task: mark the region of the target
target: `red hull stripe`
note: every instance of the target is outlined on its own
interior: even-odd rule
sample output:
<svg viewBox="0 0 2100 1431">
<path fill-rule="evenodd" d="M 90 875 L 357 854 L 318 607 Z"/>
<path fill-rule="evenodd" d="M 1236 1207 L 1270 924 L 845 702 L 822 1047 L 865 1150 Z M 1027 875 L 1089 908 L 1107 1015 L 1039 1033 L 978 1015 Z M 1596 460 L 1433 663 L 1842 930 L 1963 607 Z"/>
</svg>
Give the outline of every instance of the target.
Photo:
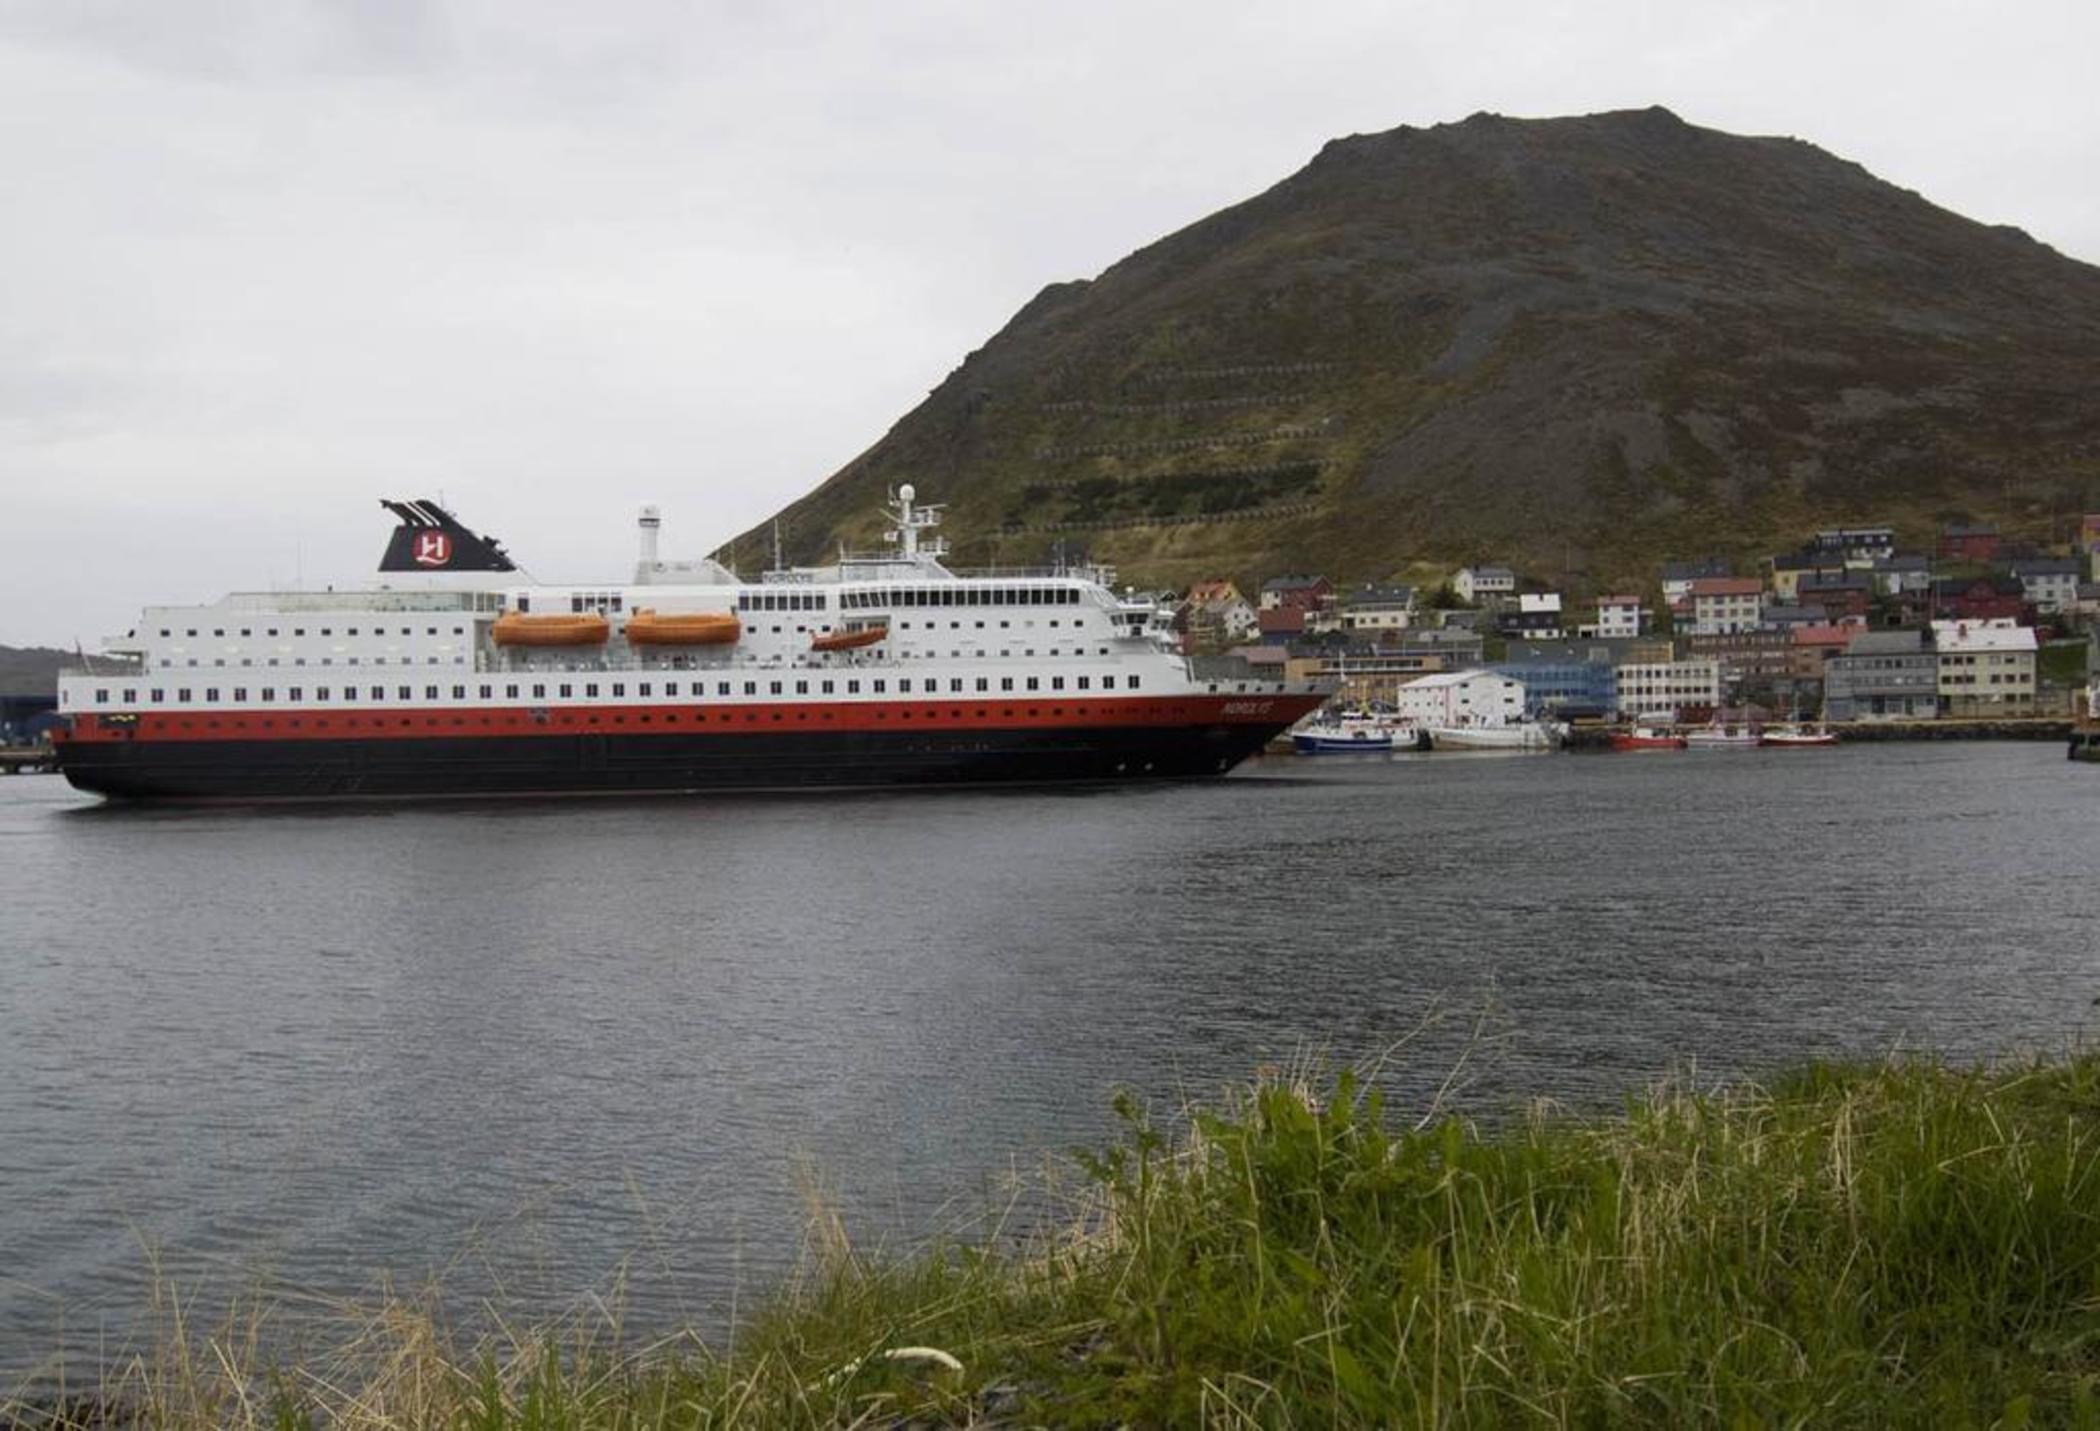
<svg viewBox="0 0 2100 1431">
<path fill-rule="evenodd" d="M 711 732 L 725 735 L 794 730 L 885 731 L 923 727 L 947 729 L 1289 724 L 1324 701 L 1321 694 L 1194 695 L 1105 699 L 1004 695 L 969 700 L 617 705 L 464 707 L 433 710 L 314 707 L 138 713 L 135 719 L 83 713 L 59 739 L 83 742 L 139 740 L 153 741 L 411 739 L 435 737 L 569 735 L 594 731 L 630 734 Z"/>
</svg>

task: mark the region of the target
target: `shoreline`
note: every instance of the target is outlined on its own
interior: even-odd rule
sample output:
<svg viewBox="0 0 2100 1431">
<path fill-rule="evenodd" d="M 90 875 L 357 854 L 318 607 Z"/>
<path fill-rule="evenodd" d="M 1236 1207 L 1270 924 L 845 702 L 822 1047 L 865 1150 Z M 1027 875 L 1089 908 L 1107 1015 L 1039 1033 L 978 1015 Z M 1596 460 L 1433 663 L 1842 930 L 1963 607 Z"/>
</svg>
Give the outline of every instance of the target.
<svg viewBox="0 0 2100 1431">
<path fill-rule="evenodd" d="M 2100 1053 L 1964 1069 L 1918 1059 L 1793 1067 L 1762 1083 L 1652 1086 L 1611 1115 L 1577 1116 L 1540 1103 L 1487 1125 L 1430 1107 L 1397 1111 L 1349 1072 L 1316 1082 L 1267 1074 L 1208 1107 L 1180 1109 L 1166 1123 L 1119 1095 L 1120 1141 L 1073 1157 L 1063 1225 L 1022 1245 L 951 1243 L 892 1260 L 850 1246 L 834 1213 L 816 1211 L 804 1268 L 741 1322 L 735 1346 L 712 1347 L 690 1332 L 629 1346 L 615 1327 L 515 1326 L 468 1342 L 412 1298 L 346 1319 L 338 1346 L 285 1366 L 219 1329 L 183 1328 L 61 1399 L 0 1401 L 0 1425 L 213 1427 L 885 1425 L 889 1426 L 1433 1424 L 1524 1418 L 1579 1424 L 2091 1424 L 2100 1411 L 2100 1335 L 2090 1291 L 2100 1256 Z"/>
</svg>

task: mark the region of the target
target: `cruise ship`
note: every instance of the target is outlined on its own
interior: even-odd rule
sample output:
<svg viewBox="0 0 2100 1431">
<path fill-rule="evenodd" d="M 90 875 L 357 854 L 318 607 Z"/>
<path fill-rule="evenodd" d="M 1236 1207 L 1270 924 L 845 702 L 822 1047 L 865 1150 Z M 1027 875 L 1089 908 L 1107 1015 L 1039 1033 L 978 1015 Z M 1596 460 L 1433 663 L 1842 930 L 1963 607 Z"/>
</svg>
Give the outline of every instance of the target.
<svg viewBox="0 0 2100 1431">
<path fill-rule="evenodd" d="M 905 485 L 891 495 L 886 551 L 840 555 L 832 566 L 775 569 L 750 582 L 715 560 L 660 561 L 658 511 L 642 509 L 639 560 L 632 582 L 576 586 L 535 583 L 503 550 L 430 500 L 383 501 L 398 522 L 369 589 L 232 594 L 210 605 L 149 607 L 132 633 L 104 643 L 107 658 L 61 676 L 57 762 L 73 785 L 114 799 L 176 801 L 400 799 L 1138 780 L 1222 775 L 1325 700 L 1327 687 L 1260 679 L 1242 664 L 1185 657 L 1154 600 L 1116 592 L 1105 567 L 963 572 L 945 566 L 940 511 Z"/>
</svg>

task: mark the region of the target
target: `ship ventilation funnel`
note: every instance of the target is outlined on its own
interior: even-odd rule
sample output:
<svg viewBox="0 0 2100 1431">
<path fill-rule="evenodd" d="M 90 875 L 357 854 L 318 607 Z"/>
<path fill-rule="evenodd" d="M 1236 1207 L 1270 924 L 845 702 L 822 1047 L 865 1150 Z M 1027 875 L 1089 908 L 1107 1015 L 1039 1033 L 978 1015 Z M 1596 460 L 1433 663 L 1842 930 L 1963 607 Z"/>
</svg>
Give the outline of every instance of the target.
<svg viewBox="0 0 2100 1431">
<path fill-rule="evenodd" d="M 652 504 L 640 508 L 638 521 L 639 543 L 639 560 L 644 568 L 654 567 L 659 561 L 658 549 L 661 520 L 659 509 Z"/>
</svg>

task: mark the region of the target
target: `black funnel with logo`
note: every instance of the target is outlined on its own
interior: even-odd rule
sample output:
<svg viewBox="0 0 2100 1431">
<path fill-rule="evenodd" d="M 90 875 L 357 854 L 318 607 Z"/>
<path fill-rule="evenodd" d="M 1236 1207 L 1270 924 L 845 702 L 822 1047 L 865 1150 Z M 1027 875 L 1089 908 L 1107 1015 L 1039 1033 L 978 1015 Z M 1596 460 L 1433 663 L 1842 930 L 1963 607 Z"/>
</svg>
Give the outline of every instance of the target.
<svg viewBox="0 0 2100 1431">
<path fill-rule="evenodd" d="M 497 540 L 482 537 L 459 523 L 450 513 L 428 499 L 394 501 L 383 499 L 381 504 L 400 519 L 378 568 L 382 572 L 509 572 L 517 569 Z"/>
</svg>

